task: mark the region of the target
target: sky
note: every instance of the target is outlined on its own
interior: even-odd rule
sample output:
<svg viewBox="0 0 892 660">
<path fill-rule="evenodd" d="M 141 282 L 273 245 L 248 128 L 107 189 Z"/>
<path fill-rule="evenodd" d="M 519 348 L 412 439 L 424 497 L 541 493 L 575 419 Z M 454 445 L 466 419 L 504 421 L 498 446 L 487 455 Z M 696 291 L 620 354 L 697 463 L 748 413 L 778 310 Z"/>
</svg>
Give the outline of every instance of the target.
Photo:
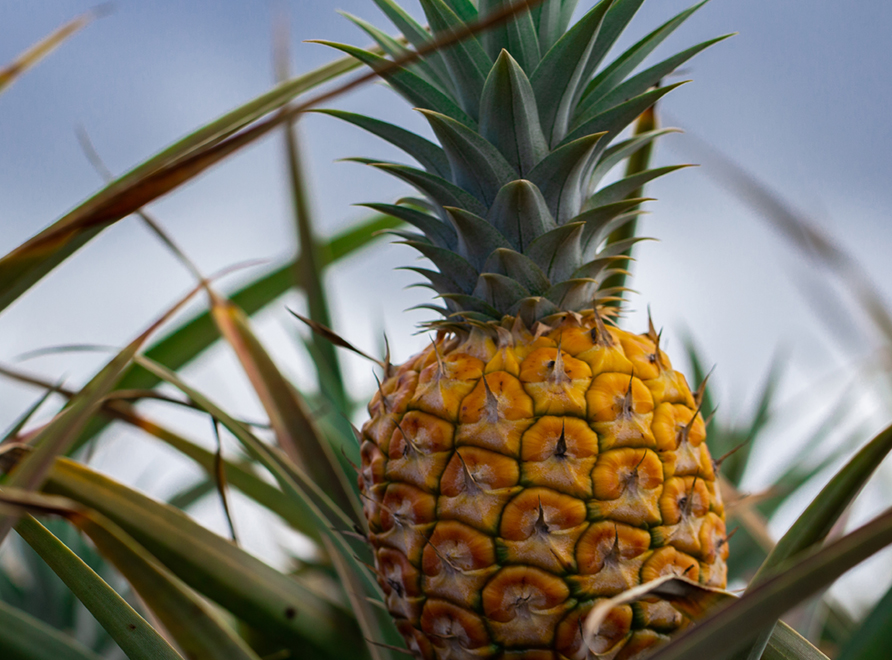
<svg viewBox="0 0 892 660">
<path fill-rule="evenodd" d="M 828 306 L 828 278 L 717 179 L 702 142 L 749 171 L 853 254 L 887 303 L 892 301 L 892 222 L 892 179 L 888 37 L 892 28 L 892 5 L 879 1 L 712 0 L 660 47 L 657 57 L 730 31 L 740 33 L 693 59 L 678 78 L 695 81 L 670 94 L 660 108 L 664 122 L 684 128 L 688 134 L 666 138 L 657 149 L 657 164 L 704 163 L 655 183 L 647 193 L 660 200 L 652 205 L 642 231 L 660 240 L 640 248 L 633 286 L 638 291 L 627 326 L 644 328 L 647 307 L 666 336 L 669 355 L 684 365 L 682 337 L 692 335 L 714 372 L 723 416 L 746 418 L 775 355 L 788 366 L 781 387 L 782 400 L 806 412 L 805 422 L 778 421 L 776 446 L 764 450 L 750 487 L 766 485 L 784 462 L 802 451 L 809 424 L 849 385 L 853 365 L 873 361 L 878 340 L 858 314 Z M 92 24 L 0 96 L 0 249 L 3 255 L 99 189 L 101 181 L 84 156 L 76 135 L 83 128 L 110 169 L 121 173 L 206 122 L 266 91 L 272 85 L 271 26 L 279 5 L 290 13 L 294 72 L 306 71 L 337 56 L 331 49 L 303 41 L 316 37 L 365 46 L 367 38 L 335 10 L 345 10 L 390 30 L 371 0 L 293 0 L 276 3 L 241 0 L 118 0 L 110 14 Z M 189 275 L 133 217 L 107 230 L 0 316 L 0 363 L 12 363 L 24 352 L 60 344 L 79 343 L 121 346 L 193 284 Z M 253 258 L 278 264 L 295 250 L 281 140 L 275 135 L 219 166 L 149 209 L 206 273 Z M 385 329 L 400 360 L 421 349 L 427 340 L 412 334 L 425 313 L 402 311 L 427 300 L 425 289 L 404 289 L 415 278 L 392 267 L 414 262 L 410 249 L 382 243 L 331 270 L 328 280 L 336 330 L 358 345 L 375 351 Z M 391 201 L 406 192 L 400 184 L 359 165 L 336 161 L 353 155 L 399 158 L 392 149 L 360 131 L 320 115 L 300 121 L 319 233 L 330 236 L 364 216 L 353 204 L 376 200 Z M 7 61 L 62 23 L 94 5 L 87 0 L 0 2 L 0 64 Z M 147 474 L 133 447 L 148 451 L 147 441 L 119 430 L 98 459 L 100 467 L 126 475 L 150 492 L 170 494 L 191 474 L 168 453 L 159 456 L 171 470 Z M 260 411 L 227 351 L 217 348 L 186 372 L 223 403 L 251 417 Z M 280 303 L 257 320 L 262 335 L 289 375 L 305 383 L 309 364 L 293 342 L 297 330 Z M 383 117 L 424 132 L 420 118 L 379 83 L 337 99 L 335 106 Z M 48 377 L 81 384 L 106 356 L 100 354 L 65 354 L 26 361 L 22 366 Z M 689 4 L 678 0 L 647 1 L 621 44 L 628 45 Z M 10 423 L 38 394 L 0 381 L 0 428 Z M 853 404 L 863 415 L 866 433 L 888 422 L 890 406 L 865 395 Z M 357 397 L 375 385 L 368 365 L 345 357 Z M 892 489 L 879 485 L 854 520 L 875 511 Z M 866 573 L 847 594 L 855 604 Z M 211 525 L 221 520 L 208 504 Z"/>
</svg>

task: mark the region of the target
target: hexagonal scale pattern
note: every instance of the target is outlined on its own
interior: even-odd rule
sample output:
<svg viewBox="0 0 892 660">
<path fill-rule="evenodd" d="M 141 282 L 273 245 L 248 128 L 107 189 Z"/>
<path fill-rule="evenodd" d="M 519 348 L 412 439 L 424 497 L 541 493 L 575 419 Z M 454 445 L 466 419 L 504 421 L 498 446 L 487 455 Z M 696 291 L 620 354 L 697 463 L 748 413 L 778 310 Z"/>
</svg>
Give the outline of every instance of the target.
<svg viewBox="0 0 892 660">
<path fill-rule="evenodd" d="M 673 369 L 652 333 L 638 336 L 606 325 L 595 314 L 568 314 L 532 333 L 518 325 L 491 334 L 475 329 L 462 336 L 440 335 L 435 343 L 393 371 L 369 405 L 370 419 L 363 427 L 362 466 L 359 480 L 385 603 L 415 656 L 424 660 L 518 659 L 543 660 L 629 660 L 640 656 L 687 623 L 669 603 L 651 599 L 613 609 L 589 649 L 581 638 L 581 622 L 596 603 L 639 584 L 672 573 L 713 586 L 725 587 L 727 548 L 724 514 L 702 417 L 683 375 Z"/>
</svg>

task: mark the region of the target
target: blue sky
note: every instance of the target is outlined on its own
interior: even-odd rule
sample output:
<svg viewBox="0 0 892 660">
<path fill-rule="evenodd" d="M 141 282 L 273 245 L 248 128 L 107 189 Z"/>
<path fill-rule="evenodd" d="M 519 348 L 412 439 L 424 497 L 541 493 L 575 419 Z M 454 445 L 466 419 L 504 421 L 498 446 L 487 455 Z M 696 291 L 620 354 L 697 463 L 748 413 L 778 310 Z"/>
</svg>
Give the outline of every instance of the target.
<svg viewBox="0 0 892 660">
<path fill-rule="evenodd" d="M 892 300 L 892 184 L 888 107 L 892 107 L 888 36 L 892 30 L 892 4 L 878 1 L 713 0 L 665 43 L 662 54 L 730 31 L 740 34 L 697 57 L 683 73 L 695 81 L 673 93 L 662 107 L 664 115 L 757 175 L 854 253 L 888 300 Z M 84 127 L 111 169 L 120 173 L 195 128 L 268 89 L 272 80 L 270 36 L 275 3 L 240 0 L 119 0 L 111 14 L 94 23 L 0 96 L 0 251 L 4 254 L 95 191 L 101 184 L 77 145 L 76 128 Z M 648 191 L 658 199 L 643 229 L 661 241 L 641 247 L 634 286 L 640 292 L 628 327 L 641 326 L 648 304 L 658 325 L 665 326 L 671 354 L 682 364 L 681 332 L 691 331 L 716 371 L 723 414 L 740 415 L 748 409 L 774 354 L 780 350 L 790 365 L 782 391 L 787 398 L 812 388 L 831 396 L 838 372 L 871 355 L 878 342 L 855 318 L 827 319 L 814 302 L 825 279 L 702 167 L 672 175 Z M 0 317 L 0 361 L 8 362 L 24 351 L 61 343 L 122 344 L 191 284 L 189 276 L 132 217 L 104 233 Z M 245 259 L 283 260 L 294 246 L 280 141 L 271 137 L 150 208 L 207 273 Z M 330 273 L 336 328 L 356 343 L 374 350 L 377 329 L 386 328 L 401 360 L 422 347 L 426 340 L 411 333 L 425 314 L 400 311 L 425 300 L 425 290 L 402 290 L 414 278 L 390 269 L 415 259 L 406 248 L 389 247 L 359 256 Z M 405 190 L 385 176 L 334 160 L 353 155 L 397 157 L 390 148 L 325 116 L 301 121 L 321 234 L 333 233 L 363 215 L 352 203 L 395 198 Z M 334 11 L 344 9 L 386 28 L 386 22 L 370 0 L 291 0 L 294 71 L 305 71 L 335 57 L 329 49 L 302 40 L 323 38 L 365 45 L 367 38 Z M 59 0 L 49 3 L 8 0 L 0 4 L 0 62 L 5 62 L 63 22 L 93 5 L 85 0 Z M 190 372 L 220 399 L 252 416 L 258 410 L 224 351 L 217 351 Z M 339 100 L 337 106 L 381 116 L 424 130 L 417 116 L 381 85 L 370 85 Z M 308 365 L 290 340 L 294 328 L 279 307 L 261 318 L 261 330 L 292 375 L 300 380 Z M 79 383 L 97 363 L 96 355 L 67 355 L 28 362 L 33 370 Z M 677 0 L 650 0 L 641 11 L 624 43 L 630 43 L 688 4 Z M 672 135 L 657 150 L 659 164 L 703 160 L 692 139 Z M 12 420 L 35 395 L 0 381 L 0 427 Z M 366 365 L 348 360 L 357 393 L 369 391 L 374 382 Z M 868 425 L 880 424 L 890 409 L 868 400 L 864 410 L 879 411 Z M 793 455 L 802 449 L 793 442 L 780 452 Z"/>
</svg>

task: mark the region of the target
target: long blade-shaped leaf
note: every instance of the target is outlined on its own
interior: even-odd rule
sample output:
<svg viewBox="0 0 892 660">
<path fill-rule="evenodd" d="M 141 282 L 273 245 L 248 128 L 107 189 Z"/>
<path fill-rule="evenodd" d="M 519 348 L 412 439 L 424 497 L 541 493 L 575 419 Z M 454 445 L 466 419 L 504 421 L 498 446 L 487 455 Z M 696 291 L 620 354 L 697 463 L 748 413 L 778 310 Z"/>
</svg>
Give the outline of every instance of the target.
<svg viewBox="0 0 892 660">
<path fill-rule="evenodd" d="M 12 607 L 0 600 L 0 657 L 16 660 L 101 660 L 100 657 L 73 639 L 29 615 Z"/>
<path fill-rule="evenodd" d="M 117 525 L 183 581 L 260 631 L 277 638 L 298 638 L 314 646 L 334 652 L 339 643 L 350 636 L 351 631 L 343 617 L 339 631 L 337 617 L 331 617 L 332 605 L 295 581 L 198 524 L 180 511 L 151 499 L 111 479 L 73 461 L 58 458 L 43 489 L 49 493 L 66 497 L 100 513 Z"/>
<path fill-rule="evenodd" d="M 360 578 L 366 596 L 380 602 L 381 598 L 380 589 L 360 557 L 368 555 L 368 547 L 355 539 L 350 518 L 336 506 L 326 494 L 296 466 L 291 463 L 287 458 L 261 442 L 243 426 L 199 392 L 187 384 L 176 374 L 144 358 L 137 358 L 141 365 L 186 394 L 197 404 L 219 420 L 242 444 L 246 451 L 267 469 L 279 484 L 286 496 L 302 501 L 316 516 L 321 529 L 328 534 L 335 546 L 352 569 L 352 574 Z M 385 642 L 401 644 L 400 637 L 391 625 L 380 630 Z M 347 585 L 353 581 L 345 574 L 342 578 Z"/>
<path fill-rule="evenodd" d="M 116 592 L 78 557 L 51 533 L 32 517 L 26 516 L 18 522 L 17 531 L 65 583 L 121 648 L 131 660 L 184 660 L 181 656 Z"/>
<path fill-rule="evenodd" d="M 358 63 L 352 58 L 342 58 L 285 83 L 201 128 L 118 178 L 92 197 L 31 239 L 0 259 L 0 312 L 38 281 L 108 226 L 192 178 L 245 143 L 237 141 L 218 152 L 210 148 L 272 111 L 282 107 L 298 95 L 358 67 Z M 192 158 L 207 153 L 203 158 Z"/>
<path fill-rule="evenodd" d="M 850 639 L 837 656 L 838 660 L 857 660 L 869 658 L 881 658 L 888 654 L 889 650 L 892 646 L 892 628 L 889 624 L 892 619 L 892 589 L 890 589 L 874 608 L 864 621 L 860 628 L 854 631 Z"/>
<path fill-rule="evenodd" d="M 29 48 L 10 64 L 0 69 L 0 94 L 4 91 L 17 77 L 36 64 L 71 36 L 85 27 L 97 17 L 97 11 L 92 11 L 83 14 L 65 24 L 46 37 Z"/>
<path fill-rule="evenodd" d="M 145 331 L 110 361 L 70 402 L 68 407 L 40 431 L 32 441 L 35 451 L 21 463 L 8 478 L 5 486 L 33 490 L 39 487 L 57 455 L 64 454 L 74 443 L 90 418 L 97 412 L 107 394 L 113 389 L 123 374 L 124 370 L 152 333 L 188 302 L 198 289 L 195 289 L 180 300 Z M 16 520 L 15 514 L 0 513 L 0 544 L 10 531 Z"/>
<path fill-rule="evenodd" d="M 872 440 L 841 470 L 834 477 L 781 539 L 759 569 L 750 584 L 750 591 L 779 565 L 813 545 L 823 541 L 832 528 L 888 453 L 892 450 L 892 425 Z M 771 629 L 770 625 L 758 637 L 750 653 L 750 657 L 758 659 L 767 642 Z"/>
<path fill-rule="evenodd" d="M 708 658 L 718 660 L 734 657 L 735 653 L 751 644 L 757 632 L 772 623 L 785 612 L 825 588 L 848 570 L 892 543 L 892 511 L 888 511 L 863 527 L 803 559 L 796 559 L 784 565 L 788 569 L 777 572 L 731 605 L 725 607 L 676 638 L 654 654 L 651 660 L 689 660 L 693 658 Z"/>
<path fill-rule="evenodd" d="M 280 445 L 295 462 L 305 467 L 319 486 L 345 513 L 352 514 L 357 524 L 361 519 L 361 507 L 352 495 L 348 479 L 341 470 L 334 449 L 318 428 L 305 404 L 293 386 L 282 374 L 252 331 L 244 313 L 229 301 L 214 295 L 212 299 L 212 312 L 220 330 L 235 352 L 268 415 Z"/>
<path fill-rule="evenodd" d="M 99 550 L 127 579 L 171 634 L 187 656 L 196 660 L 217 660 L 224 658 L 235 660 L 259 660 L 243 640 L 226 626 L 215 611 L 115 524 L 94 511 L 82 508 L 69 500 L 7 489 L 0 492 L 0 501 L 11 503 L 48 513 L 60 514 L 89 536 Z M 23 520 L 27 532 L 38 532 L 39 523 L 29 518 Z"/>
<path fill-rule="evenodd" d="M 174 370 L 181 368 L 196 358 L 221 338 L 209 311 L 188 319 L 146 350 L 146 356 Z M 253 315 L 284 294 L 294 285 L 293 274 L 295 270 L 295 262 L 290 262 L 243 286 L 230 296 L 231 300 L 249 315 Z M 381 232 L 399 226 L 401 221 L 385 215 L 376 215 L 333 237 L 321 251 L 324 265 L 328 266 L 369 244 Z M 147 389 L 155 386 L 160 382 L 157 377 L 142 369 L 130 367 L 118 385 L 123 389 Z M 102 431 L 109 424 L 107 419 L 94 418 L 73 448 L 78 448 Z"/>
</svg>

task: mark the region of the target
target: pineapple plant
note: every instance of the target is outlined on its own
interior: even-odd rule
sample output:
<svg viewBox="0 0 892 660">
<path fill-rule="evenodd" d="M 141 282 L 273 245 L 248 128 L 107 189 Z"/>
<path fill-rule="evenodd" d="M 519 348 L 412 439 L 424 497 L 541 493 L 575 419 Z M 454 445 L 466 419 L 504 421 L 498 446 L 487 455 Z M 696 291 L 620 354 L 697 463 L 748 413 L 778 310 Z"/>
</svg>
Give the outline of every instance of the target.
<svg viewBox="0 0 892 660">
<path fill-rule="evenodd" d="M 337 111 L 326 111 L 391 141 L 422 167 L 359 159 L 413 185 L 424 198 L 367 206 L 402 220 L 418 231 L 395 230 L 398 237 L 434 264 L 437 270 L 412 267 L 438 296 L 431 346 L 388 372 L 372 402 L 362 433 L 360 486 L 379 581 L 388 608 L 415 656 L 426 659 L 510 657 L 636 657 L 686 624 L 682 614 L 659 600 L 615 607 L 595 642 L 584 642 L 581 623 L 596 603 L 666 574 L 676 574 L 711 587 L 726 587 L 728 550 L 723 506 L 701 412 L 702 392 L 695 394 L 661 349 L 653 323 L 643 335 L 621 330 L 615 320 L 629 248 L 638 240 L 627 230 L 644 200 L 635 192 L 647 181 L 676 168 L 642 169 L 606 186 L 600 183 L 610 170 L 666 132 L 654 129 L 650 111 L 656 100 L 679 85 L 658 86 L 678 66 L 719 39 L 706 42 L 631 76 L 642 60 L 698 7 L 684 11 L 607 65 L 604 59 L 641 4 L 641 0 L 601 0 L 569 26 L 576 2 L 549 0 L 500 26 L 403 67 L 384 69 L 385 59 L 353 47 L 330 43 L 374 68 L 425 117 L 440 145 L 381 120 Z M 421 1 L 435 38 L 451 33 L 510 2 Z M 378 1 L 407 39 L 422 48 L 429 37 L 398 5 Z M 401 56 L 400 46 L 357 19 L 390 55 Z M 639 129 L 623 141 L 618 138 L 640 115 Z"/>
<path fill-rule="evenodd" d="M 837 523 L 892 446 L 892 426 L 879 433 L 851 457 L 775 545 L 765 518 L 839 456 L 788 467 L 776 491 L 749 505 L 736 490 L 772 408 L 773 375 L 751 424 L 711 426 L 711 443 L 731 460 L 714 462 L 705 444 L 711 397 L 700 361 L 692 356 L 697 391 L 672 367 L 652 322 L 641 335 L 620 328 L 626 272 L 645 183 L 676 168 L 648 169 L 647 149 L 659 137 L 652 105 L 676 86 L 661 82 L 713 39 L 636 73 L 643 60 L 700 5 L 658 27 L 608 64 L 607 55 L 644 0 L 603 0 L 570 25 L 576 1 L 421 0 L 430 30 L 389 0 L 375 0 L 406 39 L 401 40 L 353 18 L 379 44 L 368 51 L 336 43 L 348 56 L 289 80 L 194 132 L 120 177 L 0 260 L 0 312 L 101 231 L 276 128 L 284 127 L 302 254 L 224 297 L 151 216 L 138 213 L 195 275 L 197 286 L 110 360 L 80 389 L 6 365 L 0 374 L 45 391 L 0 439 L 0 544 L 14 531 L 33 550 L 30 585 L 7 554 L 0 563 L 0 656 L 28 660 L 127 658 L 132 660 L 395 659 L 408 653 L 422 659 L 567 660 L 827 659 L 825 655 L 778 618 L 892 542 L 892 510 L 837 539 Z M 349 427 L 350 399 L 331 343 L 369 357 L 328 328 L 323 269 L 391 229 L 438 269 L 413 268 L 438 295 L 431 345 L 398 367 L 375 359 L 384 371 L 362 430 Z M 302 113 L 374 76 L 382 76 L 424 114 L 440 144 L 378 119 L 325 109 L 402 147 L 421 167 L 359 159 L 415 186 L 423 196 L 370 205 L 378 214 L 323 242 L 314 235 L 292 122 Z M 89 467 L 94 441 L 111 420 L 138 430 L 199 466 L 202 477 L 163 502 Z M 315 335 L 308 344 L 320 392 L 304 392 L 286 378 L 252 329 L 249 317 L 293 287 L 304 290 Z M 251 421 L 219 405 L 178 371 L 220 339 L 229 344 L 270 420 Z M 892 591 L 858 624 L 826 598 L 812 612 L 824 648 L 842 660 L 887 656 Z M 240 545 L 227 495 L 230 487 L 304 537 L 315 553 L 288 566 L 267 564 Z M 215 449 L 208 449 L 136 404 L 145 399 L 186 408 L 213 421 Z M 0 91 L 62 39 L 90 22 L 82 16 L 0 71 Z M 212 531 L 184 512 L 210 493 L 219 495 L 231 538 Z M 365 63 L 373 72 L 309 99 L 299 97 Z M 207 294 L 209 309 L 181 322 L 170 318 L 199 291 Z M 783 208 L 776 212 L 805 235 L 821 236 Z M 96 621 L 107 637 L 73 629 L 80 619 Z M 868 299 L 865 304 L 886 329 L 883 304 Z M 723 590 L 728 581 L 750 583 L 740 597 Z M 739 528 L 732 553 L 724 519 Z M 604 176 L 627 160 L 625 175 L 614 181 Z M 45 420 L 54 393 L 66 401 Z M 71 528 L 37 521 L 60 515 Z M 123 575 L 137 599 L 114 585 Z M 150 339 L 165 324 L 172 326 L 161 340 Z"/>
</svg>

